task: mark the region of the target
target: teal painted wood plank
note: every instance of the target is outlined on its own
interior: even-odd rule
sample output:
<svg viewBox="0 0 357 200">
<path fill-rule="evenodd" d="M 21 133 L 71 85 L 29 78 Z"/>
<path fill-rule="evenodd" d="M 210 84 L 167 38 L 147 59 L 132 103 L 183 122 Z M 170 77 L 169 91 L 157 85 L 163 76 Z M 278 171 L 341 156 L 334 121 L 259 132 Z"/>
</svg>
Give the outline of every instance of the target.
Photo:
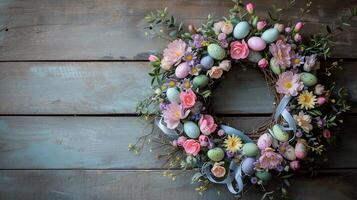
<svg viewBox="0 0 357 200">
<path fill-rule="evenodd" d="M 200 24 L 209 13 L 217 17 L 227 14 L 228 10 L 232 5 L 230 0 L 191 1 L 187 0 L 153 0 L 149 1 L 143 0 L 132 1 L 128 0 L 97 0 L 87 1 L 83 0 L 77 1 L 66 0 L 62 1 L 52 0 L 3 0 L 0 4 L 0 21 L 2 26 L 6 26 L 9 30 L 0 32 L 0 60 L 119 60 L 146 59 L 149 52 L 162 49 L 168 41 L 156 39 L 150 40 L 146 39 L 143 29 L 143 18 L 150 12 L 160 8 L 168 7 L 171 12 L 180 19 L 184 20 L 186 24 Z M 326 30 L 322 23 L 330 23 L 341 15 L 346 13 L 348 8 L 357 6 L 354 0 L 340 0 L 337 5 L 336 0 L 315 0 L 309 13 L 304 20 L 311 21 L 311 25 L 306 25 L 305 33 Z M 357 42 L 356 34 L 357 32 L 356 23 L 352 23 L 352 27 L 347 27 L 343 37 L 337 37 L 333 55 L 337 57 L 352 58 L 357 56 L 357 51 L 352 44 Z M 268 18 L 266 11 L 271 8 L 271 3 L 263 0 L 255 1 L 260 16 Z M 291 9 L 288 15 L 292 18 L 298 18 L 299 9 L 305 1 L 297 1 L 297 8 Z M 277 5 L 285 4 L 285 0 L 278 0 Z"/>
<path fill-rule="evenodd" d="M 190 173 L 178 177 L 176 181 L 172 181 L 162 176 L 162 171 L 136 171 L 98 170 L 23 170 L 0 170 L 0 199 L 43 200 L 53 199 L 60 200 L 107 200 L 116 199 L 135 200 L 139 199 L 156 200 L 167 200 L 165 199 L 180 200 L 204 199 L 208 200 L 223 199 L 235 199 L 226 190 L 224 187 L 216 187 L 206 192 L 203 196 L 199 196 L 194 190 L 194 185 L 190 185 Z M 290 181 L 291 185 L 289 189 L 292 199 L 301 200 L 314 200 L 318 199 L 331 200 L 353 200 L 357 198 L 357 194 L 355 187 L 357 180 L 357 170 L 341 170 L 339 171 L 333 171 L 323 172 L 313 179 L 304 176 L 296 177 Z M 260 199 L 262 194 L 252 189 L 245 194 L 244 199 Z M 217 190 L 221 190 L 221 194 L 217 196 Z"/>
<path fill-rule="evenodd" d="M 136 62 L 113 63 L 101 62 L 39 62 L 2 62 L 0 66 L 0 114 L 120 114 L 135 113 L 136 103 L 151 93 L 149 77 L 147 73 L 150 69 L 148 63 Z M 218 87 L 214 93 L 213 105 L 216 112 L 223 114 L 271 113 L 273 108 L 272 97 L 261 72 L 256 69 L 234 66 L 232 70 Z M 357 74 L 356 62 L 345 62 L 343 71 L 336 72 L 335 79 L 339 85 L 344 86 L 349 90 L 353 112 L 357 112 L 357 93 L 356 80 L 353 74 Z"/>
<path fill-rule="evenodd" d="M 128 152 L 127 147 L 129 143 L 134 143 L 137 137 L 143 135 L 146 122 L 134 117 L 24 117 L 7 117 L 1 116 L 0 121 L 0 169 L 157 169 L 162 168 L 163 162 L 156 159 L 157 152 L 150 153 L 147 147 L 140 156 L 136 156 L 132 152 Z M 346 124 L 342 132 L 342 139 L 329 153 L 328 162 L 321 165 L 324 168 L 357 168 L 357 158 L 353 155 L 357 154 L 357 136 L 354 128 L 357 121 L 357 117 L 350 117 L 346 119 Z M 248 133 L 268 118 L 262 117 L 228 117 L 223 120 L 240 129 Z"/>
</svg>

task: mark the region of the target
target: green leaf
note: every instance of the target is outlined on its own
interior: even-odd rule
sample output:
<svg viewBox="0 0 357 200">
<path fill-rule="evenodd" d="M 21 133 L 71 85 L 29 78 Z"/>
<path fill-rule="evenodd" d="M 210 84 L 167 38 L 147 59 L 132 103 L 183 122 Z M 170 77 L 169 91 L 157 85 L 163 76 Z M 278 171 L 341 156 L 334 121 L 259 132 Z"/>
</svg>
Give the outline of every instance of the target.
<svg viewBox="0 0 357 200">
<path fill-rule="evenodd" d="M 194 174 L 191 179 L 191 184 L 195 183 L 204 175 L 202 173 L 198 172 Z"/>
</svg>

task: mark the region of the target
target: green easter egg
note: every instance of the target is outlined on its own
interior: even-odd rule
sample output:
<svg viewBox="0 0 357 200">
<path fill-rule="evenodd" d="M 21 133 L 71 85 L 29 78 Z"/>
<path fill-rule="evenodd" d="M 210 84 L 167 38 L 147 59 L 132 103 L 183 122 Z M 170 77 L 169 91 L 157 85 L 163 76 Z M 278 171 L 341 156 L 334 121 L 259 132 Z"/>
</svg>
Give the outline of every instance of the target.
<svg viewBox="0 0 357 200">
<path fill-rule="evenodd" d="M 286 131 L 285 133 L 277 124 L 273 126 L 273 134 L 274 138 L 281 142 L 285 142 L 289 139 L 289 135 Z"/>
<path fill-rule="evenodd" d="M 248 60 L 252 62 L 258 63 L 262 58 L 261 54 L 258 52 L 250 50 L 248 57 Z"/>
<path fill-rule="evenodd" d="M 257 156 L 259 152 L 258 149 L 257 145 L 254 143 L 247 143 L 243 146 L 242 150 L 245 155 L 250 157 Z"/>
<path fill-rule="evenodd" d="M 316 85 L 318 80 L 317 81 L 317 77 L 316 76 L 312 74 L 307 72 L 303 72 L 302 74 L 301 72 L 301 80 L 304 84 L 304 85 L 309 87 L 312 86 Z"/>
<path fill-rule="evenodd" d="M 200 131 L 196 123 L 195 123 L 191 121 L 188 121 L 184 122 L 184 131 L 188 137 L 192 138 L 194 139 L 199 137 L 200 133 Z"/>
<path fill-rule="evenodd" d="M 217 162 L 222 160 L 224 157 L 224 153 L 223 149 L 222 149 L 218 147 L 211 149 L 207 152 L 207 156 L 213 161 Z"/>
<path fill-rule="evenodd" d="M 196 76 L 193 80 L 193 86 L 196 88 L 201 88 L 205 87 L 208 83 L 209 79 L 206 75 L 198 75 L 200 76 Z"/>
<path fill-rule="evenodd" d="M 222 47 L 217 44 L 210 44 L 207 48 L 207 49 L 209 56 L 217 60 L 222 60 L 226 55 L 225 51 Z"/>
<path fill-rule="evenodd" d="M 176 88 L 172 87 L 173 88 L 168 88 L 166 94 L 167 97 L 170 102 L 173 103 L 173 102 L 178 103 L 180 102 L 179 94 L 180 94 L 178 90 Z"/>
<path fill-rule="evenodd" d="M 269 63 L 270 67 L 270 68 L 273 72 L 274 74 L 278 75 L 282 73 L 282 72 L 280 67 L 274 58 L 271 58 Z"/>
<path fill-rule="evenodd" d="M 262 36 L 261 37 L 265 42 L 270 43 L 275 42 L 273 41 L 277 40 L 278 36 L 279 36 L 279 32 L 278 30 L 274 28 L 271 28 L 263 32 Z"/>
<path fill-rule="evenodd" d="M 235 27 L 233 32 L 233 36 L 237 39 L 242 39 L 244 38 L 249 34 L 251 27 L 247 21 L 242 21 L 238 23 Z"/>
<path fill-rule="evenodd" d="M 259 171 L 255 173 L 255 176 L 261 180 L 266 182 L 267 181 L 271 180 L 272 178 L 272 177 L 271 173 L 264 171 Z"/>
</svg>

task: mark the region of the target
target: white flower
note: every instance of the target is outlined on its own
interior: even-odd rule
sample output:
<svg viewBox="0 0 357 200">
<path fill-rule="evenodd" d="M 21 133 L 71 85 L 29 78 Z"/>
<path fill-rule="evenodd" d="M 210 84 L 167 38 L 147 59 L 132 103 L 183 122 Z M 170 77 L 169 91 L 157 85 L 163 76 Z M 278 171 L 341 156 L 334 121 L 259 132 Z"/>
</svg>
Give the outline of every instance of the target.
<svg viewBox="0 0 357 200">
<path fill-rule="evenodd" d="M 299 126 L 307 133 L 309 133 L 313 128 L 313 126 L 311 124 L 311 116 L 309 115 L 305 115 L 303 111 L 299 112 L 299 115 L 295 115 L 293 116 L 298 125 Z"/>
</svg>

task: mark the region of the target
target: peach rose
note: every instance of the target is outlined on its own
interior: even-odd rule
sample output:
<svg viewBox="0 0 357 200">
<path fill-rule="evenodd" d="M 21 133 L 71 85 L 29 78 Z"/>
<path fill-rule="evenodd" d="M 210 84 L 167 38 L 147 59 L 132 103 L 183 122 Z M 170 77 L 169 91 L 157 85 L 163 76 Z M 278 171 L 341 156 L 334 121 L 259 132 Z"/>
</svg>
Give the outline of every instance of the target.
<svg viewBox="0 0 357 200">
<path fill-rule="evenodd" d="M 223 69 L 219 67 L 215 66 L 211 68 L 208 72 L 209 76 L 214 79 L 219 79 L 223 74 Z"/>
<path fill-rule="evenodd" d="M 230 53 L 232 58 L 235 59 L 244 59 L 248 57 L 249 53 L 249 49 L 247 44 L 243 39 L 242 42 L 236 41 L 232 42 L 231 45 Z"/>
<path fill-rule="evenodd" d="M 194 92 L 190 89 L 185 92 L 181 92 L 179 97 L 182 105 L 183 105 L 184 108 L 189 108 L 193 107 L 196 101 L 196 97 L 197 98 Z"/>
<path fill-rule="evenodd" d="M 224 176 L 226 173 L 226 169 L 222 166 L 220 166 L 224 164 L 224 162 L 218 162 L 220 163 L 215 163 L 213 167 L 211 169 L 212 174 L 216 177 L 219 178 L 224 177 Z"/>
<path fill-rule="evenodd" d="M 221 30 L 224 34 L 228 35 L 233 32 L 233 27 L 232 23 L 228 22 L 224 22 L 222 26 L 221 25 Z"/>
<path fill-rule="evenodd" d="M 219 67 L 220 68 L 225 71 L 229 71 L 231 68 L 231 61 L 229 60 L 224 60 L 220 62 Z"/>
<path fill-rule="evenodd" d="M 183 147 L 186 153 L 189 154 L 193 155 L 194 156 L 198 155 L 198 154 L 200 150 L 200 144 L 196 141 L 192 139 L 190 139 L 186 140 L 183 144 Z"/>
<path fill-rule="evenodd" d="M 205 135 L 208 135 L 215 131 L 217 127 L 217 124 L 214 123 L 214 120 L 212 116 L 210 115 L 202 115 L 199 121 L 199 124 L 201 132 Z"/>
</svg>

